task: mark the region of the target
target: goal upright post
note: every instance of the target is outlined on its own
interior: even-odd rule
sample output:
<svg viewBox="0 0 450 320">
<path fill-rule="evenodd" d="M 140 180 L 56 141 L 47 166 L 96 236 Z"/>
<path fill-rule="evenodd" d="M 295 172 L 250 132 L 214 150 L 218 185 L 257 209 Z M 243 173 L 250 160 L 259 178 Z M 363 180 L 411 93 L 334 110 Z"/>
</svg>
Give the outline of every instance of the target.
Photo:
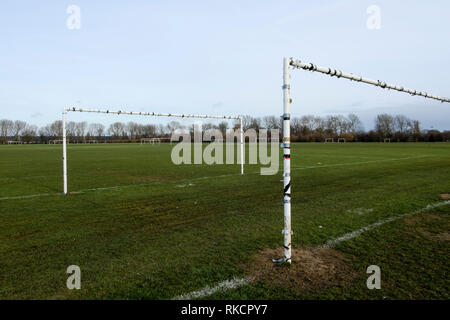
<svg viewBox="0 0 450 320">
<path fill-rule="evenodd" d="M 243 137 L 243 116 L 223 116 L 207 115 L 185 114 L 162 113 L 148 112 L 139 112 L 116 110 L 86 109 L 88 108 L 64 107 L 62 114 L 62 128 L 63 142 L 62 140 L 63 148 L 63 193 L 65 196 L 68 192 L 67 155 L 66 126 L 66 116 L 68 112 L 84 112 L 91 113 L 114 114 L 120 115 L 123 114 L 128 115 L 151 116 L 168 117 L 189 118 L 212 119 L 226 119 L 230 120 L 232 119 L 240 121 L 240 149 L 241 153 L 240 157 L 241 161 L 241 175 L 245 174 L 244 173 L 244 150 L 245 152 Z"/>
<path fill-rule="evenodd" d="M 67 194 L 67 151 L 66 130 L 66 116 L 67 112 L 66 108 L 63 109 L 62 118 L 62 125 L 63 145 L 63 194 Z"/>
<path fill-rule="evenodd" d="M 282 262 L 291 263 L 291 238 L 292 234 L 291 225 L 291 195 L 290 156 L 290 106 L 291 102 L 290 93 L 290 74 L 289 70 L 291 59 L 287 58 L 284 58 L 283 63 L 283 113 L 282 117 L 283 121 L 283 141 L 282 145 L 283 151 L 283 197 L 284 219 L 284 228 L 282 231 L 284 238 L 283 247 L 285 256 L 272 262 Z"/>
<path fill-rule="evenodd" d="M 241 175 L 245 174 L 244 173 L 244 160 L 245 162 L 244 155 L 244 149 L 243 132 L 243 117 L 241 116 L 239 117 L 240 123 L 240 148 L 241 170 Z"/>
<path fill-rule="evenodd" d="M 365 83 L 385 89 L 390 89 L 415 95 L 430 99 L 438 100 L 443 103 L 445 102 L 450 103 L 450 99 L 448 98 L 437 96 L 420 91 L 409 89 L 402 86 L 393 85 L 379 80 L 375 80 L 367 78 L 350 73 L 346 73 L 339 70 L 315 65 L 311 63 L 307 63 L 291 58 L 284 58 L 283 63 L 283 108 L 284 112 L 283 117 L 283 155 L 284 161 L 283 176 L 284 198 L 283 196 L 284 210 L 284 227 L 283 231 L 284 237 L 284 257 L 273 261 L 274 262 L 284 262 L 291 263 L 291 237 L 292 233 L 291 226 L 291 190 L 290 167 L 290 105 L 292 102 L 290 96 L 290 67 L 315 72 L 323 73 L 332 77 L 343 78 L 353 81 Z"/>
</svg>

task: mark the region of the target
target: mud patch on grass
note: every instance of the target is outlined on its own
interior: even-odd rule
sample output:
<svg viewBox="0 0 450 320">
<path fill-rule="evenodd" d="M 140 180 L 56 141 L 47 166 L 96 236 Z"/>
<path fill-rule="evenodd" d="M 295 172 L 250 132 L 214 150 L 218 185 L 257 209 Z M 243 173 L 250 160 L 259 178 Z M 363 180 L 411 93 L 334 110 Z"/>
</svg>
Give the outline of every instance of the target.
<svg viewBox="0 0 450 320">
<path fill-rule="evenodd" d="M 442 194 L 440 195 L 442 199 L 450 199 L 450 194 Z"/>
<path fill-rule="evenodd" d="M 287 287 L 298 290 L 319 289 L 328 287 L 343 286 L 349 285 L 356 276 L 356 272 L 350 267 L 350 257 L 341 252 L 332 249 L 316 247 L 306 247 L 291 250 L 293 259 L 291 265 L 279 264 L 273 263 L 271 259 L 281 256 L 282 249 L 266 249 L 257 254 L 251 262 L 245 268 L 247 274 L 258 282 L 263 282 L 275 286 Z"/>
<path fill-rule="evenodd" d="M 430 214 L 425 214 L 417 216 L 413 216 L 405 218 L 405 220 L 404 220 L 406 224 L 411 225 L 423 224 L 425 222 L 431 222 L 444 219 L 444 217 L 438 214 L 428 213 Z"/>
<path fill-rule="evenodd" d="M 406 223 L 414 228 L 412 232 L 418 234 L 424 238 L 431 241 L 450 241 L 450 233 L 446 230 L 448 230 L 450 226 L 449 219 L 449 215 L 442 215 L 430 213 L 419 216 L 411 217 L 404 219 Z"/>
<path fill-rule="evenodd" d="M 416 229 L 418 233 L 428 240 L 433 241 L 450 241 L 450 235 L 448 232 L 438 233 L 433 233 L 428 231 L 420 227 Z"/>
</svg>

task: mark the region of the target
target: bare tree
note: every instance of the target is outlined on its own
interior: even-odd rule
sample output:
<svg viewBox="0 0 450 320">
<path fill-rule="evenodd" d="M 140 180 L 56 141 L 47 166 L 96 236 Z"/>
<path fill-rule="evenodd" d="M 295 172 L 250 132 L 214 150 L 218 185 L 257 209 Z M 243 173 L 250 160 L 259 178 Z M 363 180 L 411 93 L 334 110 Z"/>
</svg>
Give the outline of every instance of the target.
<svg viewBox="0 0 450 320">
<path fill-rule="evenodd" d="M 55 139 L 62 139 L 62 122 L 61 120 L 57 120 L 52 123 L 49 128 L 50 136 Z"/>
<path fill-rule="evenodd" d="M 12 136 L 13 136 L 15 140 L 19 140 L 23 130 L 26 128 L 27 124 L 26 122 L 18 120 L 17 119 L 14 123 L 12 131 Z"/>
<path fill-rule="evenodd" d="M 394 121 L 395 131 L 403 134 L 407 132 L 408 128 L 408 123 L 411 121 L 406 116 L 402 115 L 396 115 L 394 119 Z"/>
<path fill-rule="evenodd" d="M 338 133 L 339 125 L 339 121 L 340 121 L 338 116 L 327 116 L 326 119 L 325 123 L 326 127 L 326 131 L 328 131 L 328 133 L 334 136 L 336 136 Z"/>
<path fill-rule="evenodd" d="M 295 136 L 299 136 L 301 132 L 302 127 L 302 123 L 300 118 L 292 118 L 291 123 L 291 130 L 293 135 Z"/>
<path fill-rule="evenodd" d="M 172 135 L 174 131 L 180 129 L 184 129 L 185 127 L 181 125 L 178 121 L 170 121 L 166 126 L 166 130 L 164 131 L 170 135 Z M 207 124 L 204 124 L 203 127 L 204 128 Z"/>
<path fill-rule="evenodd" d="M 84 122 L 80 122 L 76 123 L 75 132 L 76 130 L 76 136 L 79 138 L 77 139 L 81 139 L 84 141 L 85 139 L 87 126 L 88 126 L 87 122 L 83 121 Z"/>
<path fill-rule="evenodd" d="M 117 139 L 126 135 L 125 130 L 125 125 L 121 122 L 116 122 L 112 124 L 111 124 L 109 128 L 109 132 L 113 137 L 113 138 Z"/>
<path fill-rule="evenodd" d="M 349 132 L 355 135 L 364 131 L 364 127 L 361 121 L 357 115 L 355 114 L 349 114 L 347 118 L 348 118 L 348 122 L 349 128 L 348 127 Z"/>
<path fill-rule="evenodd" d="M 66 127 L 66 134 L 69 140 L 69 141 L 74 139 L 76 136 L 77 132 L 76 130 L 77 126 L 76 122 L 70 121 L 71 122 L 67 122 Z"/>
<path fill-rule="evenodd" d="M 375 121 L 375 128 L 378 134 L 381 138 L 386 138 L 391 137 L 394 131 L 395 131 L 394 122 L 394 118 L 392 115 L 388 114 L 379 114 L 381 115 L 377 115 L 377 117 Z"/>
<path fill-rule="evenodd" d="M 281 129 L 281 119 L 274 116 L 265 116 L 264 118 L 263 116 L 261 123 L 262 127 L 266 128 L 267 129 Z"/>
<path fill-rule="evenodd" d="M 104 133 L 105 128 L 103 124 L 99 123 L 92 123 L 88 125 L 88 135 L 97 139 L 101 140 Z"/>
<path fill-rule="evenodd" d="M 37 126 L 33 125 L 26 125 L 26 126 L 22 131 L 22 138 L 24 142 L 29 143 L 35 139 L 36 138 L 38 129 Z"/>
<path fill-rule="evenodd" d="M 226 132 L 228 128 L 228 123 L 225 121 L 223 121 L 219 123 L 218 128 L 222 134 L 223 137 L 226 137 Z"/>
<path fill-rule="evenodd" d="M 3 143 L 6 143 L 7 138 L 11 135 L 12 135 L 12 133 L 14 125 L 13 121 L 7 119 L 3 119 L 1 120 L 0 121 L 0 133 L 2 140 Z"/>
<path fill-rule="evenodd" d="M 149 138 L 154 137 L 156 135 L 157 131 L 157 127 L 155 125 L 149 124 L 150 125 L 146 125 L 142 126 L 142 136 Z"/>
<path fill-rule="evenodd" d="M 139 124 L 135 122 L 128 122 L 126 128 L 127 131 L 131 140 L 135 139 L 139 132 L 140 131 Z"/>
</svg>

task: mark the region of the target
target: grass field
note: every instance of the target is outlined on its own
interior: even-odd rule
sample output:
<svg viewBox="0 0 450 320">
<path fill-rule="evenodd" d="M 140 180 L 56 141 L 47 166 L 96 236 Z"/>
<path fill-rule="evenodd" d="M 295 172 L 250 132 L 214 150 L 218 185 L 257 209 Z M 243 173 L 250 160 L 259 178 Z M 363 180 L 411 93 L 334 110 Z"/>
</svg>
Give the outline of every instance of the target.
<svg viewBox="0 0 450 320">
<path fill-rule="evenodd" d="M 417 211 L 429 205 L 445 201 L 439 194 L 450 194 L 450 143 L 365 143 L 327 144 L 301 143 L 292 146 L 292 202 L 293 246 L 301 257 L 290 266 L 272 266 L 268 259 L 271 254 L 281 256 L 282 233 L 283 215 L 281 174 L 261 177 L 258 165 L 246 165 L 246 175 L 240 176 L 239 165 L 172 165 L 170 158 L 171 145 L 151 145 L 114 144 L 100 145 L 68 145 L 70 195 L 62 196 L 61 145 L 0 146 L 0 299 L 168 299 L 234 278 L 252 277 L 253 281 L 234 289 L 217 292 L 202 298 L 211 299 L 450 299 L 449 257 L 450 205 L 444 205 L 386 223 L 327 249 L 316 249 L 329 241 L 387 218 Z M 68 290 L 66 286 L 68 265 L 79 265 L 82 273 L 82 290 Z M 381 267 L 381 290 L 368 290 L 366 269 L 370 264 Z"/>
</svg>

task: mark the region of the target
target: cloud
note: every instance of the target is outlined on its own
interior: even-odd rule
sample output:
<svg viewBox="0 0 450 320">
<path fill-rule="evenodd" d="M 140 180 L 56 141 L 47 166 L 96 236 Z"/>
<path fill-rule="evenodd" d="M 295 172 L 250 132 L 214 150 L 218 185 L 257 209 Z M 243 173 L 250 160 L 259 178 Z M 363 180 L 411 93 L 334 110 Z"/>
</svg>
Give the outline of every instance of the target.
<svg viewBox="0 0 450 320">
<path fill-rule="evenodd" d="M 42 116 L 44 115 L 42 113 L 36 112 L 38 113 L 34 113 L 30 116 L 33 118 L 43 117 Z"/>
</svg>

